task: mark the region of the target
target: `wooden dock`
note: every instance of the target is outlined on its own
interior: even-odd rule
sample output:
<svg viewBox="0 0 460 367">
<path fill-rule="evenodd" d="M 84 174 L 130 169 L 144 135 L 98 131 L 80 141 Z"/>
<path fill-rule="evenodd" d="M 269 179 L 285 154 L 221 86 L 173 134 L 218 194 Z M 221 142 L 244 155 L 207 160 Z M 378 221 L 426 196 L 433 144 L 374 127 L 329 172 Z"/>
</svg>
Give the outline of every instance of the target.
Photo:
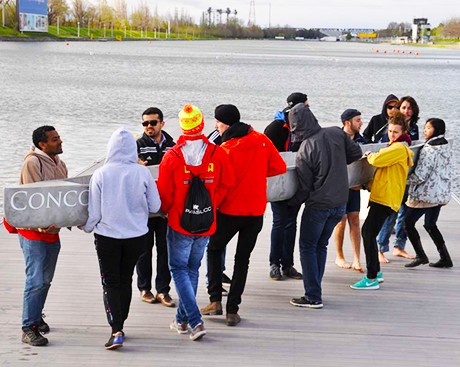
<svg viewBox="0 0 460 367">
<path fill-rule="evenodd" d="M 55 277 L 45 308 L 46 319 L 52 330 L 47 336 L 51 343 L 46 347 L 32 347 L 21 343 L 21 319 L 24 278 L 24 260 L 16 235 L 10 235 L 0 227 L 0 366 L 239 366 L 367 366 L 460 366 L 460 207 L 453 201 L 442 210 L 439 224 L 454 262 L 453 269 L 436 269 L 425 266 L 410 270 L 403 267 L 407 260 L 388 256 L 392 263 L 381 266 L 386 280 L 379 291 L 355 291 L 348 287 L 362 276 L 351 270 L 340 269 L 334 265 L 335 249 L 333 242 L 329 243 L 329 256 L 323 283 L 323 310 L 295 308 L 288 301 L 303 294 L 302 282 L 297 280 L 272 281 L 268 275 L 269 242 L 272 216 L 268 206 L 263 230 L 251 260 L 248 280 L 240 311 L 242 322 L 236 327 L 226 327 L 223 316 L 204 316 L 208 334 L 201 341 L 193 342 L 187 337 L 170 331 L 169 325 L 176 311 L 157 304 L 151 305 L 140 301 L 134 278 L 133 299 L 129 318 L 125 326 L 126 338 L 124 347 L 116 351 L 106 351 L 103 346 L 110 333 L 103 308 L 99 271 L 92 236 L 75 229 L 62 231 L 62 246 Z M 438 260 L 437 252 L 419 222 L 418 226 L 429 260 Z M 200 308 L 208 303 L 205 285 L 206 266 L 202 266 L 198 299 Z M 227 253 L 227 274 L 231 275 L 232 261 L 235 246 L 232 242 Z M 352 252 L 346 236 L 345 250 L 350 260 Z M 296 245 L 296 267 L 300 270 L 300 264 Z M 414 252 L 408 242 L 408 252 Z M 177 299 L 174 289 L 171 294 Z"/>
</svg>

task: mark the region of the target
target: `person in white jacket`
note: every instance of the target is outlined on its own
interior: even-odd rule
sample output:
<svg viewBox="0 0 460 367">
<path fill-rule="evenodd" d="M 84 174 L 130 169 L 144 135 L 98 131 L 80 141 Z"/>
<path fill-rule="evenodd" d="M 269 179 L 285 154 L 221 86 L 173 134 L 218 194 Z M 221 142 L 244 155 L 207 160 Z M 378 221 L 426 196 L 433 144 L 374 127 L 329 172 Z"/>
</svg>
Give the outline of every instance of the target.
<svg viewBox="0 0 460 367">
<path fill-rule="evenodd" d="M 159 211 L 161 203 L 157 188 L 152 175 L 146 167 L 138 164 L 137 149 L 135 140 L 132 134 L 123 128 L 119 128 L 112 135 L 108 143 L 107 156 L 104 166 L 96 170 L 90 180 L 89 191 L 88 220 L 82 228 L 87 233 L 94 231 L 96 252 L 99 260 L 100 270 L 103 289 L 103 297 L 107 318 L 112 330 L 109 340 L 105 345 L 106 349 L 116 349 L 123 346 L 124 337 L 123 326 L 128 316 L 132 293 L 132 277 L 135 265 L 140 255 L 145 250 L 148 228 L 147 224 L 149 213 L 154 213 Z"/>
<path fill-rule="evenodd" d="M 451 183 L 453 172 L 453 164 L 451 144 L 445 139 L 445 124 L 443 120 L 436 118 L 428 119 L 423 130 L 426 141 L 420 151 L 418 160 L 413 173 L 409 175 L 408 182 L 410 186 L 408 200 L 406 204 L 408 208 L 405 217 L 405 225 L 406 231 L 416 253 L 416 258 L 404 266 L 410 268 L 429 263 L 428 258 L 423 249 L 419 234 L 415 227 L 417 221 L 424 215 L 424 227 L 433 241 L 440 255 L 440 260 L 428 265 L 438 268 L 451 268 L 453 264 L 446 247 L 444 239 L 436 224 L 440 213 L 441 207 L 449 202 L 451 195 Z"/>
</svg>

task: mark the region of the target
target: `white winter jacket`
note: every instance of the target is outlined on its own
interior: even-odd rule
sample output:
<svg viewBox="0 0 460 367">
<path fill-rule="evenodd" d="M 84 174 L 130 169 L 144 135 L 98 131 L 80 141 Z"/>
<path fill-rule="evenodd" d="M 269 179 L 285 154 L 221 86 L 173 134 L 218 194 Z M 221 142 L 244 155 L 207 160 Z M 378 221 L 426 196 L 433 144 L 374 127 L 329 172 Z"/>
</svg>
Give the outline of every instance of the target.
<svg viewBox="0 0 460 367">
<path fill-rule="evenodd" d="M 441 205 L 446 204 L 450 201 L 451 195 L 451 182 L 453 174 L 453 163 L 451 146 L 444 137 L 444 134 L 427 140 L 421 149 L 417 163 L 413 173 L 409 175 L 408 179 L 409 189 L 409 200 Z"/>
</svg>

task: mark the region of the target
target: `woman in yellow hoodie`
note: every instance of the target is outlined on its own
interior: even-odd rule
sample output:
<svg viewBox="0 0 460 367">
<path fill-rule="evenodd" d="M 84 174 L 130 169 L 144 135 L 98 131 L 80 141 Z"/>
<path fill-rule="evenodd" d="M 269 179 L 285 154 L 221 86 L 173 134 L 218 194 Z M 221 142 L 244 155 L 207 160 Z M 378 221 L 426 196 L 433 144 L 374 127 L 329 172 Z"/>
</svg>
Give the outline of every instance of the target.
<svg viewBox="0 0 460 367">
<path fill-rule="evenodd" d="M 409 167 L 413 165 L 412 157 L 414 153 L 407 147 L 410 143 L 410 138 L 407 133 L 407 128 L 404 116 L 400 113 L 396 113 L 389 121 L 388 133 L 389 141 L 388 146 L 375 153 L 366 152 L 364 155 L 366 156 L 369 164 L 377 168 L 370 189 L 369 213 L 362 227 L 362 234 L 367 266 L 367 276 L 349 287 L 356 289 L 379 289 L 379 283 L 383 283 L 383 276 L 380 270 L 380 265 L 378 257 L 378 249 L 376 238 L 385 220 L 393 211 L 397 212 L 401 204 L 406 184 Z"/>
</svg>

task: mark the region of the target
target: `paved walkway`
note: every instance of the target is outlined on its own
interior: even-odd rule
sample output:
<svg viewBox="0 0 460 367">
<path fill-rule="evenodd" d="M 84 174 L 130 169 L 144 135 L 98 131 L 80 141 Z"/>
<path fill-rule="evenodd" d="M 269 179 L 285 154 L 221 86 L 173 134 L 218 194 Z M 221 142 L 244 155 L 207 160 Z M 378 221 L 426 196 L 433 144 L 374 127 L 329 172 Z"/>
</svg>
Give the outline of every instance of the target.
<svg viewBox="0 0 460 367">
<path fill-rule="evenodd" d="M 36 349 L 20 342 L 20 327 L 24 271 L 23 258 L 16 236 L 8 234 L 0 227 L 0 366 L 26 365 L 31 366 L 161 366 L 370 366 L 460 366 L 460 252 L 459 239 L 460 231 L 459 206 L 454 201 L 441 211 L 440 225 L 456 266 L 451 269 L 434 269 L 424 266 L 411 270 L 402 267 L 406 260 L 389 256 L 391 263 L 383 266 L 385 281 L 380 290 L 365 292 L 350 290 L 349 285 L 361 276 L 354 271 L 340 269 L 334 265 L 335 249 L 331 242 L 324 282 L 324 309 L 318 310 L 295 308 L 289 304 L 289 298 L 303 294 L 302 282 L 294 280 L 275 282 L 268 277 L 269 236 L 271 225 L 271 209 L 267 209 L 264 227 L 251 260 L 249 277 L 240 312 L 242 319 L 241 324 L 233 328 L 226 327 L 223 316 L 205 317 L 208 335 L 200 341 L 194 342 L 168 329 L 176 311 L 157 304 L 151 305 L 140 302 L 135 288 L 130 316 L 125 327 L 127 337 L 123 349 L 107 352 L 103 347 L 110 333 L 103 309 L 98 267 L 91 236 L 76 230 L 62 230 L 62 247 L 54 282 L 51 288 L 45 311 L 52 331 L 49 335 L 50 345 Z M 435 248 L 422 228 L 421 234 L 428 256 L 433 260 L 437 259 Z M 203 267 L 198 296 L 199 306 L 207 304 Z M 232 268 L 233 242 L 228 252 L 227 267 Z M 351 259 L 350 245 L 346 238 L 346 252 Z"/>
</svg>

